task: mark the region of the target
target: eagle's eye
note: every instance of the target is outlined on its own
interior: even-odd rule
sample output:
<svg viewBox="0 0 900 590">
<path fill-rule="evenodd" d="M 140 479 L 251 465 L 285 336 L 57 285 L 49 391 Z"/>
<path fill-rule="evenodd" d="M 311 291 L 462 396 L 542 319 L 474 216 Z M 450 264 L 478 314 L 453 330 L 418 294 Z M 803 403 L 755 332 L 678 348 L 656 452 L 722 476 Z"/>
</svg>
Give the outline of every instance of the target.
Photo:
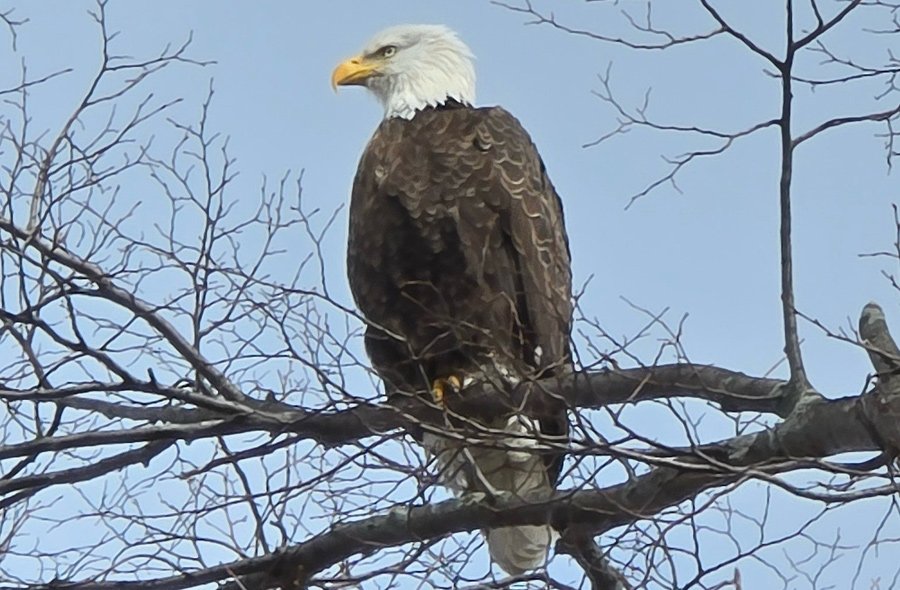
<svg viewBox="0 0 900 590">
<path fill-rule="evenodd" d="M 383 58 L 389 58 L 393 56 L 397 52 L 397 47 L 393 45 L 388 45 L 379 49 L 376 54 Z"/>
</svg>

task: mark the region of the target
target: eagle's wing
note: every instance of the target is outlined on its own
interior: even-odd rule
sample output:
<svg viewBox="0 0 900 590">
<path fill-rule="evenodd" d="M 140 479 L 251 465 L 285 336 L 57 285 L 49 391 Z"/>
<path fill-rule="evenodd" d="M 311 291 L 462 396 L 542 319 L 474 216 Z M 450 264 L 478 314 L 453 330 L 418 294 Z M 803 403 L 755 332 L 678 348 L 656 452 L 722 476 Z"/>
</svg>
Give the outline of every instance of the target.
<svg viewBox="0 0 900 590">
<path fill-rule="evenodd" d="M 499 202 L 500 221 L 504 236 L 512 250 L 510 256 L 522 290 L 519 313 L 531 345 L 536 351 L 532 367 L 543 370 L 568 370 L 570 363 L 570 341 L 572 310 L 570 255 L 560 198 L 546 173 L 544 165 L 529 135 L 515 117 L 502 108 L 483 109 L 484 115 L 475 132 L 475 146 L 484 151 L 485 165 L 490 173 L 489 189 Z"/>
<path fill-rule="evenodd" d="M 500 264 L 512 266 L 516 275 L 517 311 L 524 328 L 527 344 L 524 352 L 534 357 L 524 359 L 543 376 L 564 374 L 571 369 L 570 339 L 573 310 L 570 257 L 561 201 L 547 174 L 540 156 L 529 135 L 516 118 L 502 108 L 482 109 L 483 116 L 475 131 L 474 146 L 484 152 L 483 168 L 489 174 L 484 186 L 490 187 L 491 201 L 498 208 L 505 247 L 494 252 L 493 256 L 507 258 Z M 541 416 L 540 424 L 541 434 L 563 441 L 568 437 L 568 423 L 564 405 L 560 402 L 552 415 Z M 560 452 L 545 456 L 549 482 L 555 484 L 561 471 L 563 456 Z M 489 255 L 470 248 L 472 256 Z"/>
</svg>

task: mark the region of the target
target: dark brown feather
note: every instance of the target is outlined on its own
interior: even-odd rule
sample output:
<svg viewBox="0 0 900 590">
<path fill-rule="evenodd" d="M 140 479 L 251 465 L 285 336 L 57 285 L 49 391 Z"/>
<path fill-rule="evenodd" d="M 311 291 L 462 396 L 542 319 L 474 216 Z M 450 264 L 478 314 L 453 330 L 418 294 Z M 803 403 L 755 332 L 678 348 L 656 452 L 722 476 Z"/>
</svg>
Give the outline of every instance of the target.
<svg viewBox="0 0 900 590">
<path fill-rule="evenodd" d="M 503 378 L 493 367 L 501 366 L 521 379 L 552 375 L 571 370 L 570 341 L 572 314 L 570 259 L 561 203 L 528 134 L 514 117 L 501 108 L 475 108 L 454 104 L 420 111 L 411 119 L 384 119 L 363 154 L 354 183 L 350 211 L 348 274 L 355 301 L 369 322 L 365 345 L 375 368 L 393 394 L 427 392 L 433 379 L 453 374 L 476 374 L 486 378 Z M 540 417 L 543 433 L 566 437 L 569 427 L 562 405 L 557 415 Z M 546 458 L 552 483 L 560 473 L 562 455 Z"/>
</svg>

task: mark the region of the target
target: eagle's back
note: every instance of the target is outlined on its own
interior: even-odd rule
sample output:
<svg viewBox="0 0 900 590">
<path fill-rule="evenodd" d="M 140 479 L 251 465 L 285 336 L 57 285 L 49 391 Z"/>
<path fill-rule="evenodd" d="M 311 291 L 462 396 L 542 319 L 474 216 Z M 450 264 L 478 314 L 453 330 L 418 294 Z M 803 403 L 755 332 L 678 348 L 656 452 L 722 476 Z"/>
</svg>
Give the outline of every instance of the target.
<svg viewBox="0 0 900 590">
<path fill-rule="evenodd" d="M 396 388 L 419 392 L 441 373 L 485 362 L 485 355 L 493 355 L 492 363 L 522 376 L 539 371 L 550 372 L 570 364 L 569 341 L 572 313 L 570 263 L 560 201 L 528 134 L 514 117 L 501 108 L 472 108 L 458 105 L 421 111 L 411 120 L 385 119 L 364 151 L 354 182 L 350 213 L 348 275 L 356 303 L 375 329 L 370 331 L 368 348 L 376 370 Z"/>
</svg>

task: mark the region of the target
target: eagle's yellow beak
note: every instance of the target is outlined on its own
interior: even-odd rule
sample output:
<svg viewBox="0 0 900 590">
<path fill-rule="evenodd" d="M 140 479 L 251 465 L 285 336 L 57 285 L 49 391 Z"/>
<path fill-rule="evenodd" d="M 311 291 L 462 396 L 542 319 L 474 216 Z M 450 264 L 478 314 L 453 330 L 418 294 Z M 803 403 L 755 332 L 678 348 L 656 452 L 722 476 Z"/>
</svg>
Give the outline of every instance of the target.
<svg viewBox="0 0 900 590">
<path fill-rule="evenodd" d="M 337 90 L 337 86 L 354 85 L 363 85 L 366 80 L 377 72 L 377 64 L 376 64 L 362 56 L 356 56 L 345 61 L 340 64 L 334 69 L 331 80 L 333 89 Z"/>
</svg>

